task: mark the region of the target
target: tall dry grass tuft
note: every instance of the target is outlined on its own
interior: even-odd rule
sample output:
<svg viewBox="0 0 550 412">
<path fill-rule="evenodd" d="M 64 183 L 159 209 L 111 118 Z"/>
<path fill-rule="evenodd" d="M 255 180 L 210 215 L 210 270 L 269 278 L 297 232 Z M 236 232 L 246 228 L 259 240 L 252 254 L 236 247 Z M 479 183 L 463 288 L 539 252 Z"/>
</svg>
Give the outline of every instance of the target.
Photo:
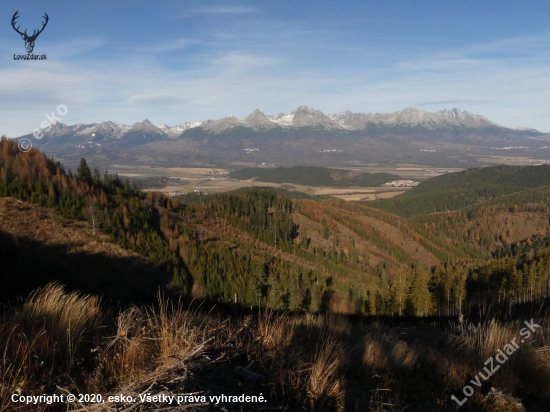
<svg viewBox="0 0 550 412">
<path fill-rule="evenodd" d="M 9 400 L 10 394 L 26 392 L 35 385 L 34 382 L 38 380 L 43 381 L 49 381 L 53 378 L 53 373 L 48 371 L 53 369 L 52 360 L 40 355 L 44 352 L 44 347 L 48 348 L 44 330 L 28 337 L 19 331 L 19 325 L 15 325 L 9 321 L 0 326 L 0 411 L 8 410 L 12 406 Z"/>
<path fill-rule="evenodd" d="M 308 388 L 308 393 L 311 406 L 313 410 L 323 410 L 325 406 L 331 405 L 332 410 L 342 410 L 344 405 L 345 389 L 345 383 L 341 368 L 345 360 L 345 354 L 341 347 L 339 340 L 334 335 L 330 335 L 323 341 L 319 342 L 310 373 Z"/>
<path fill-rule="evenodd" d="M 418 353 L 416 349 L 408 346 L 405 342 L 398 341 L 392 347 L 388 354 L 388 362 L 391 369 L 401 372 L 410 372 L 417 365 L 418 359 Z"/>
<path fill-rule="evenodd" d="M 484 361 L 489 357 L 495 355 L 498 350 L 502 348 L 515 337 L 518 338 L 520 328 L 517 322 L 515 324 L 504 326 L 494 319 L 493 318 L 490 322 L 477 329 L 472 338 L 467 342 L 468 352 Z"/>
<path fill-rule="evenodd" d="M 156 344 L 155 352 L 157 353 L 159 366 L 169 368 L 176 364 L 180 364 L 185 361 L 198 355 L 206 349 L 207 343 L 215 337 L 210 336 L 203 324 L 204 320 L 197 322 L 200 318 L 196 312 L 184 310 L 180 301 L 176 305 L 159 295 L 159 301 L 158 308 L 151 308 L 149 312 L 150 328 L 153 333 L 153 339 Z"/>
<path fill-rule="evenodd" d="M 271 311 L 264 311 L 258 315 L 257 330 L 258 337 L 264 349 L 271 350 L 276 349 L 280 350 L 286 347 L 291 343 L 296 325 L 292 318 L 287 314 L 277 314 Z"/>
<path fill-rule="evenodd" d="M 92 339 L 100 333 L 100 328 L 104 318 L 100 308 L 100 302 L 98 298 L 76 293 L 65 293 L 62 286 L 54 283 L 35 291 L 19 306 L 11 309 L 4 316 L 4 321 L 0 327 L 0 390 L 3 395 L 14 393 L 28 393 L 34 390 L 43 390 L 49 385 L 56 375 L 68 374 L 75 363 L 82 359 L 76 355 L 84 339 Z M 1 395 L 0 400 L 0 411 L 9 408 L 9 402 Z"/>
<path fill-rule="evenodd" d="M 66 293 L 61 285 L 52 283 L 44 287 L 32 292 L 17 312 L 14 321 L 20 325 L 22 332 L 30 335 L 40 328 L 45 331 L 51 347 L 66 355 L 66 360 L 69 366 L 73 360 L 76 349 L 82 340 L 86 332 L 98 330 L 104 320 L 100 306 L 100 298 L 93 296 L 80 294 L 76 292 Z"/>
<path fill-rule="evenodd" d="M 386 368 L 387 362 L 386 355 L 382 347 L 378 338 L 372 338 L 366 340 L 364 344 L 364 350 L 363 355 L 361 360 L 363 364 L 367 371 L 371 373 L 375 373 Z"/>
<path fill-rule="evenodd" d="M 460 343 L 454 351 L 454 363 L 457 370 L 468 370 L 467 374 L 473 376 L 480 372 L 487 375 L 485 362 L 491 358 L 498 369 L 488 380 L 492 386 L 513 393 L 520 393 L 524 396 L 528 395 L 547 396 L 550 392 L 546 383 L 540 383 L 550 381 L 550 356 L 545 352 L 540 352 L 539 348 L 550 346 L 550 341 L 547 330 L 539 329 L 521 344 L 522 338 L 519 331 L 527 326 L 520 320 L 504 324 L 494 319 L 470 332 L 464 337 L 460 336 L 455 339 Z M 513 341 L 520 346 L 502 365 L 498 364 L 495 358 L 499 350 L 504 351 L 504 347 Z M 463 372 L 463 377 L 468 376 Z"/>
</svg>

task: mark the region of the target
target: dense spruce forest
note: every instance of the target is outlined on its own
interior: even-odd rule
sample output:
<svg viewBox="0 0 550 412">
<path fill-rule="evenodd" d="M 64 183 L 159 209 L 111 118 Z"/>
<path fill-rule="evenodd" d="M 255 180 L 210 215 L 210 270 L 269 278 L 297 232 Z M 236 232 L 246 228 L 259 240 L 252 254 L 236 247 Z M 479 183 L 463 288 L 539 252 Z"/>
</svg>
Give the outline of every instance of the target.
<svg viewBox="0 0 550 412">
<path fill-rule="evenodd" d="M 145 193 L 138 184 L 108 173 L 89 169 L 84 158 L 75 174 L 36 149 L 22 154 L 14 142 L 4 138 L 0 143 L 0 194 L 54 210 L 61 218 L 87 222 L 93 230 L 109 235 L 112 242 L 144 257 L 156 267 L 169 274 L 181 294 L 205 298 L 214 302 L 236 301 L 243 305 L 294 311 L 405 315 L 454 315 L 476 311 L 483 313 L 492 310 L 511 311 L 514 305 L 542 300 L 550 293 L 549 197 L 545 188 L 531 190 L 528 197 L 504 196 L 457 211 L 422 215 L 411 219 L 356 203 L 337 200 L 291 199 L 283 192 L 254 188 L 236 193 L 221 193 L 203 198 L 199 196 L 186 204 L 152 191 Z M 521 172 L 530 182 L 542 182 L 547 167 Z M 2 280 L 8 286 L 10 276 L 26 276 L 15 262 Z M 508 168 L 500 168 L 507 180 L 510 174 Z M 478 181 L 484 180 L 482 171 L 476 171 Z M 490 181 L 498 173 L 489 169 Z M 42 283 L 56 279 L 51 273 Z M 514 184 L 527 184 L 517 177 Z"/>
<path fill-rule="evenodd" d="M 288 183 L 311 186 L 333 186 L 344 187 L 357 186 L 374 187 L 400 178 L 399 176 L 388 173 L 380 173 L 352 172 L 348 170 L 309 166 L 292 166 L 294 167 L 258 168 L 254 168 L 242 169 L 231 172 L 229 176 L 236 179 L 245 180 L 254 178 L 259 181 L 274 183 Z"/>
<path fill-rule="evenodd" d="M 501 204 L 501 199 L 505 199 L 506 204 L 517 205 L 542 201 L 540 193 L 529 190 L 547 185 L 550 181 L 550 165 L 532 166 L 516 166 L 500 165 L 481 169 L 475 168 L 455 173 L 450 173 L 435 177 L 424 181 L 410 190 L 391 199 L 380 199 L 369 203 L 369 206 L 407 217 L 411 217 L 438 212 L 443 212 L 461 209 L 475 204 L 493 201 L 493 204 Z M 504 196 L 517 193 L 519 195 L 511 198 Z M 524 197 L 523 192 L 529 193 L 528 197 Z"/>
</svg>

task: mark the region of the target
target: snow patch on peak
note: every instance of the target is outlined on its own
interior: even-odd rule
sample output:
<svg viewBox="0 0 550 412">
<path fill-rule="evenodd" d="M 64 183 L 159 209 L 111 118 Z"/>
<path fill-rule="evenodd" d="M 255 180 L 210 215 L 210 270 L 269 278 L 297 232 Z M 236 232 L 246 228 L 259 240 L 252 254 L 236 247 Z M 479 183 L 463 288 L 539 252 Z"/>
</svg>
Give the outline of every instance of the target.
<svg viewBox="0 0 550 412">
<path fill-rule="evenodd" d="M 307 106 L 303 105 L 300 106 L 291 112 L 291 114 L 296 115 L 297 113 L 304 112 L 309 113 L 313 113 L 317 112 L 317 111 Z"/>
<path fill-rule="evenodd" d="M 211 120 L 206 120 L 208 121 L 187 122 L 170 127 L 165 124 L 158 125 L 157 127 L 160 129 L 170 137 L 175 138 L 182 134 L 185 131 L 189 129 L 199 127 L 205 124 L 212 122 Z"/>
<path fill-rule="evenodd" d="M 292 126 L 294 117 L 294 114 L 286 114 L 282 112 L 278 114 L 266 116 L 269 120 L 281 126 Z"/>
</svg>

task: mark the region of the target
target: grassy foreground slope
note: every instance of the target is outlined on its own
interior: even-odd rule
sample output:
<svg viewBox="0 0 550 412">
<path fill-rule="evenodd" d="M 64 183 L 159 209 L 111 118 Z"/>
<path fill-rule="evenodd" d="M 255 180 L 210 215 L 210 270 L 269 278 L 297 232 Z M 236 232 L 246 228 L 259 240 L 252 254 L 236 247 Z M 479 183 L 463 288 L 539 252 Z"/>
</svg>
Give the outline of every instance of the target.
<svg viewBox="0 0 550 412">
<path fill-rule="evenodd" d="M 467 402 L 461 409 L 471 412 L 527 411 L 523 408 L 502 409 L 504 402 L 518 403 L 518 396 L 531 412 L 549 410 L 550 355 L 543 348 L 550 346 L 549 322 L 536 320 L 541 326 L 520 349 L 509 355 L 507 363 L 467 399 L 462 389 L 483 362 L 518 337 L 524 322 L 490 322 L 472 327 L 467 334 L 460 334 L 456 322 L 445 328 L 435 326 L 436 322 L 417 322 L 415 327 L 381 318 L 360 321 L 334 315 L 303 315 L 253 311 L 243 314 L 203 313 L 161 298 L 151 306 L 130 306 L 125 310 L 111 311 L 94 296 L 66 292 L 58 285 L 47 285 L 4 311 L 0 331 L 0 347 L 3 372 L 0 376 L 0 411 L 36 412 L 73 410 L 86 412 L 131 411 L 222 411 L 231 412 L 282 411 L 326 412 L 339 411 L 443 412 L 457 409 L 454 397 Z M 45 402 L 19 402 L 21 396 L 39 396 L 58 394 L 58 401 L 50 405 Z M 174 398 L 154 401 L 152 397 L 163 394 Z M 66 403 L 68 393 L 76 395 L 77 402 Z M 499 390 L 489 393 L 491 385 Z M 59 395 L 64 395 L 66 401 L 59 401 Z M 79 395 L 93 394 L 94 398 Z"/>
<path fill-rule="evenodd" d="M 322 167 L 300 166 L 296 166 L 287 168 L 283 167 L 271 168 L 257 168 L 243 169 L 231 172 L 229 176 L 236 179 L 245 180 L 254 178 L 258 181 L 276 183 L 289 183 L 314 186 L 336 186 L 340 187 L 361 186 L 368 187 L 379 186 L 384 183 L 401 178 L 399 176 L 387 173 L 358 173 L 347 170 L 326 168 Z"/>
</svg>

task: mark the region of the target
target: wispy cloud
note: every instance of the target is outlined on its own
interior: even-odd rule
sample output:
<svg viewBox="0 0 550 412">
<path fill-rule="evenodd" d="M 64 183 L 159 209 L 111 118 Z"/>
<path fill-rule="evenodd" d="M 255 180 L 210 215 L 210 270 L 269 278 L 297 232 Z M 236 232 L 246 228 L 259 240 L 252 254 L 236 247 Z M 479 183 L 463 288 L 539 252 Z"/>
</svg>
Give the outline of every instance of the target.
<svg viewBox="0 0 550 412">
<path fill-rule="evenodd" d="M 460 99 L 456 99 L 454 100 L 437 100 L 419 103 L 414 104 L 414 106 L 428 106 L 432 105 L 453 104 L 462 104 L 477 105 L 481 105 L 491 103 L 493 102 L 489 100 L 476 100 Z"/>
<path fill-rule="evenodd" d="M 161 53 L 184 49 L 188 47 L 193 44 L 197 44 L 199 41 L 190 39 L 183 38 L 175 38 L 177 39 L 165 40 L 160 42 L 137 46 L 132 49 L 137 52 L 152 53 Z"/>
<path fill-rule="evenodd" d="M 203 12 L 212 13 L 222 13 L 239 14 L 255 12 L 258 10 L 255 8 L 239 6 L 217 6 L 219 7 L 214 7 L 207 9 L 202 9 Z"/>
<path fill-rule="evenodd" d="M 167 94 L 161 91 L 162 92 L 149 92 L 131 96 L 126 100 L 126 104 L 130 105 L 149 106 L 164 106 L 179 105 L 184 103 L 185 99 L 175 95 L 171 94 Z"/>
<path fill-rule="evenodd" d="M 241 119 L 258 107 L 267 114 L 290 111 L 304 103 L 328 114 L 348 109 L 357 112 L 393 112 L 411 106 L 431 106 L 429 110 L 458 108 L 473 111 L 505 126 L 523 125 L 550 131 L 549 115 L 543 109 L 550 106 L 550 37 L 547 32 L 538 36 L 520 37 L 475 43 L 455 42 L 456 46 L 429 47 L 398 41 L 391 45 L 367 41 L 363 31 L 350 31 L 342 26 L 326 30 L 324 25 L 298 21 L 255 18 L 267 15 L 252 7 L 219 5 L 212 7 L 190 7 L 188 13 L 225 17 L 218 19 L 197 19 L 184 22 L 163 20 L 169 30 L 158 29 L 152 38 L 150 33 L 103 37 L 86 37 L 62 41 L 53 50 L 45 41 L 38 46 L 48 50 L 48 62 L 15 62 L 6 54 L 0 56 L 0 109 L 4 115 L 2 130 L 15 136 L 27 133 L 35 127 L 35 123 L 62 103 L 68 106 L 70 112 L 63 120 L 67 123 L 89 123 L 110 120 L 128 124 L 148 118 L 154 122 L 171 124 L 222 117 L 232 112 Z M 22 41 L 10 32 L 8 45 L 23 49 Z M 88 55 L 81 55 L 83 50 L 94 50 Z"/>
<path fill-rule="evenodd" d="M 222 6 L 204 7 L 199 8 L 195 8 L 187 11 L 175 17 L 180 19 L 187 18 L 195 14 L 230 14 L 237 15 L 257 12 L 259 10 L 257 8 L 242 6 L 232 5 L 226 5 Z"/>
<path fill-rule="evenodd" d="M 271 67 L 282 62 L 275 58 L 261 56 L 243 52 L 233 52 L 213 60 L 214 63 L 225 70 L 240 71 L 257 68 Z"/>
<path fill-rule="evenodd" d="M 53 56 L 55 55 L 57 60 L 89 52 L 95 49 L 103 48 L 107 45 L 108 41 L 105 37 L 89 36 L 88 37 L 74 38 L 68 41 L 59 43 L 52 44 L 44 43 L 43 48 L 49 51 L 47 53 Z"/>
</svg>

